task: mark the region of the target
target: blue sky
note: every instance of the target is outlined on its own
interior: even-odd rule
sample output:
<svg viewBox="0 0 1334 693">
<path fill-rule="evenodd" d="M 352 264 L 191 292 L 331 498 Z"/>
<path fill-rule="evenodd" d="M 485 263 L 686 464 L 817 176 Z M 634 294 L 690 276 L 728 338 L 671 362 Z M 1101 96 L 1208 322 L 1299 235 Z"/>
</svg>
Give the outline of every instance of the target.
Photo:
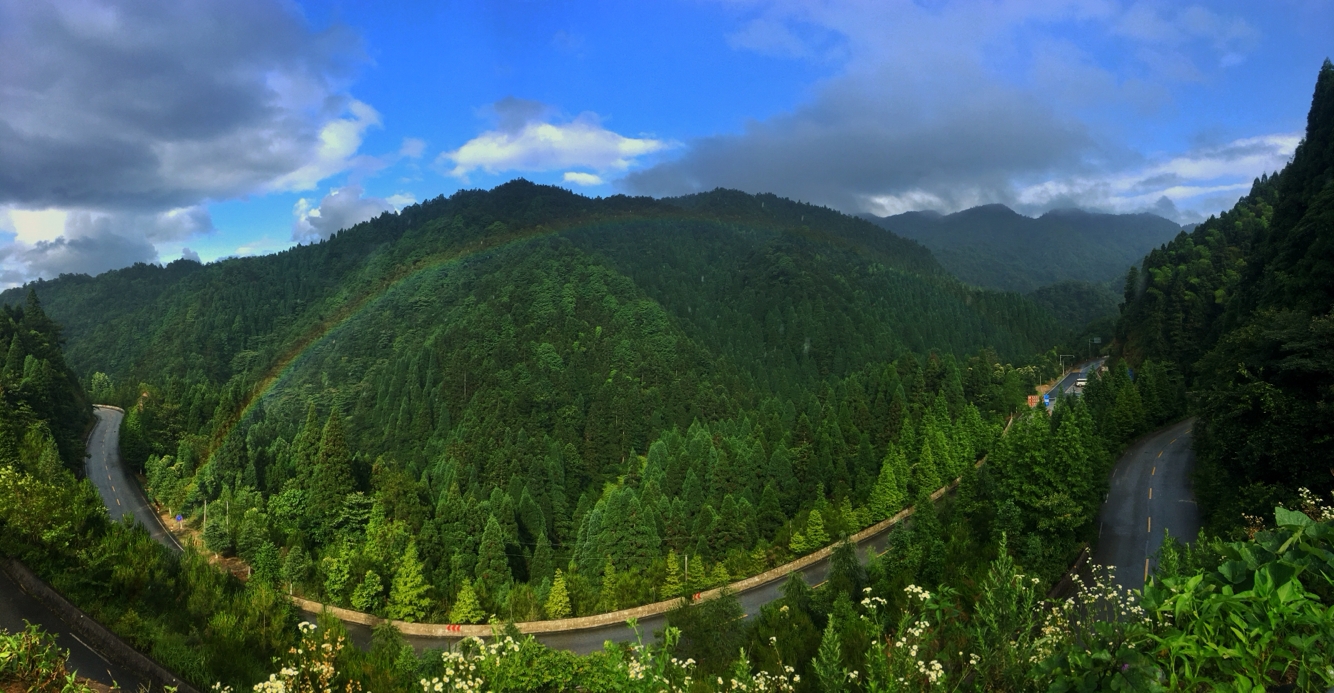
<svg viewBox="0 0 1334 693">
<path fill-rule="evenodd" d="M 487 188 L 519 176 L 589 194 L 674 195 L 721 186 L 783 195 L 858 213 L 892 214 L 913 209 L 951 211 L 999 201 L 1029 215 L 1069 205 L 1111 212 L 1153 211 L 1186 223 L 1229 207 L 1257 174 L 1282 167 L 1300 138 L 1317 69 L 1334 50 L 1334 5 L 1324 1 L 1190 4 L 1068 0 L 904 2 L 887 1 L 423 2 L 196 0 L 185 2 L 0 0 L 0 245 L 0 282 L 7 285 L 66 272 L 96 273 L 128 264 L 273 252 L 414 202 L 465 188 Z"/>
</svg>

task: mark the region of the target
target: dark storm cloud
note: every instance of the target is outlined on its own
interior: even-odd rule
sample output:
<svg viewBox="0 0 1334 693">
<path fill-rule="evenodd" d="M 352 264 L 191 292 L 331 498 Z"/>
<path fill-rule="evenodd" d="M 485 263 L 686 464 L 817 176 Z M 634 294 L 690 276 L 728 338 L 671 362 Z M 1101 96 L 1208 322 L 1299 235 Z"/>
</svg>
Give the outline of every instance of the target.
<svg viewBox="0 0 1334 693">
<path fill-rule="evenodd" d="M 141 238 L 127 237 L 104 231 L 98 231 L 88 235 L 58 238 L 52 241 L 40 241 L 32 247 L 16 251 L 19 260 L 27 267 L 31 275 L 50 277 L 65 273 L 82 273 L 93 275 L 139 262 L 150 263 L 157 261 L 158 255 L 153 246 Z"/>
<path fill-rule="evenodd" d="M 289 6 L 266 0 L 189 0 L 181 2 L 41 2 L 0 0 L 0 184 L 0 203 L 27 208 L 132 209 L 161 211 L 256 191 L 318 159 L 322 127 L 350 107 L 340 88 L 360 57 L 357 37 L 340 29 L 313 33 Z"/>
<path fill-rule="evenodd" d="M 693 141 L 682 158 L 629 174 L 622 183 L 633 192 L 660 195 L 678 195 L 722 186 L 754 192 L 771 192 L 855 212 L 870 208 L 869 198 L 915 191 L 938 199 L 946 208 L 1012 200 L 1012 181 L 1018 177 L 1077 167 L 1096 147 L 1082 125 L 1061 119 L 1024 94 L 980 85 L 976 90 L 951 90 L 955 97 L 899 88 L 865 77 L 843 79 L 791 114 L 748 125 L 742 134 L 709 137 Z"/>
</svg>

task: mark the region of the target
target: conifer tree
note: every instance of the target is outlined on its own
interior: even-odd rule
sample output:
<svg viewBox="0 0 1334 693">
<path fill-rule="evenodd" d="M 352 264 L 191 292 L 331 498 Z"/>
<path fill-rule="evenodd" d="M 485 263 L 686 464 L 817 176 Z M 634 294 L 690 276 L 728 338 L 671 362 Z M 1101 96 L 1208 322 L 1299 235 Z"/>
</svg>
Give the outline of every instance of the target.
<svg viewBox="0 0 1334 693">
<path fill-rule="evenodd" d="M 681 595 L 683 588 L 682 577 L 679 562 L 679 557 L 674 550 L 669 550 L 666 562 L 666 575 L 661 590 L 661 595 L 664 599 L 677 597 Z"/>
<path fill-rule="evenodd" d="M 330 600 L 336 603 L 340 602 L 345 596 L 350 577 L 351 566 L 346 543 L 341 543 L 327 552 L 322 561 L 324 577 L 324 589 Z"/>
<path fill-rule="evenodd" d="M 813 663 L 820 685 L 819 689 L 827 693 L 842 693 L 848 690 L 848 678 L 846 670 L 842 665 L 841 646 L 835 624 L 836 619 L 831 616 L 828 621 L 821 638 L 816 659 Z"/>
<path fill-rule="evenodd" d="M 268 585 L 275 585 L 280 577 L 281 567 L 281 559 L 279 550 L 272 542 L 265 540 L 254 553 L 252 564 L 252 579 Z"/>
<path fill-rule="evenodd" d="M 699 554 L 689 557 L 684 569 L 685 579 L 685 590 L 692 593 L 703 587 L 705 580 L 705 566 L 703 558 Z"/>
<path fill-rule="evenodd" d="M 459 624 L 474 624 L 482 622 L 486 616 L 480 605 L 471 581 L 465 577 L 449 614 L 449 622 Z"/>
<path fill-rule="evenodd" d="M 428 594 L 430 587 L 423 575 L 423 567 L 418 557 L 418 552 L 415 540 L 410 540 L 407 548 L 397 567 L 391 586 L 387 611 L 389 618 L 412 622 L 424 620 L 432 604 Z"/>
<path fill-rule="evenodd" d="M 315 405 L 312 400 L 308 405 L 304 424 L 294 438 L 290 448 L 291 462 L 294 477 L 303 488 L 309 486 L 318 454 L 321 429 Z"/>
<path fill-rule="evenodd" d="M 301 545 L 297 544 L 289 550 L 282 567 L 282 578 L 291 588 L 295 589 L 303 585 L 309 577 L 310 563 L 308 555 Z"/>
<path fill-rule="evenodd" d="M 795 532 L 789 545 L 795 554 L 804 554 L 822 547 L 828 544 L 830 540 L 825 527 L 823 517 L 818 509 L 812 509 L 809 514 L 806 523 L 805 532 Z"/>
<path fill-rule="evenodd" d="M 783 512 L 780 499 L 774 483 L 770 481 L 765 486 L 760 498 L 759 506 L 756 512 L 756 523 L 759 534 L 764 537 L 771 537 L 783 524 L 787 519 Z"/>
<path fill-rule="evenodd" d="M 510 582 L 512 577 L 507 560 L 501 527 L 495 516 L 491 514 L 487 521 L 478 550 L 478 559 L 475 570 L 478 585 L 486 595 L 494 595 L 501 586 Z"/>
<path fill-rule="evenodd" d="M 378 613 L 383 601 L 383 583 L 378 574 L 373 570 L 368 570 L 362 581 L 353 592 L 351 602 L 354 609 L 369 613 Z"/>
<path fill-rule="evenodd" d="M 882 464 L 880 472 L 868 502 L 873 521 L 877 522 L 890 517 L 902 509 L 905 499 L 904 487 L 906 480 L 901 477 L 906 467 L 906 460 L 901 449 L 896 446 L 891 445 Z"/>
<path fill-rule="evenodd" d="M 731 577 L 722 561 L 715 563 L 709 577 L 709 586 L 713 588 L 724 586 L 731 582 Z"/>
<path fill-rule="evenodd" d="M 26 354 L 19 338 L 19 334 L 16 332 L 10 342 L 4 367 L 4 375 L 7 381 L 13 384 L 17 384 L 22 377 L 25 358 Z"/>
<path fill-rule="evenodd" d="M 924 491 L 929 494 L 933 492 L 940 487 L 941 483 L 935 452 L 932 446 L 931 436 L 924 435 L 917 462 L 913 469 L 913 476 L 916 492 Z"/>
<path fill-rule="evenodd" d="M 618 577 L 613 562 L 609 559 L 605 561 L 603 573 L 600 582 L 600 589 L 597 609 L 603 613 L 617 610 L 620 606 L 617 595 L 617 583 Z"/>
<path fill-rule="evenodd" d="M 546 578 L 550 577 L 552 573 L 554 560 L 552 545 L 544 532 L 539 534 L 529 567 L 529 582 L 535 584 Z"/>
<path fill-rule="evenodd" d="M 547 617 L 551 619 L 559 619 L 568 618 L 571 614 L 571 606 L 565 578 L 561 570 L 557 569 L 553 583 L 544 607 Z"/>
<path fill-rule="evenodd" d="M 332 531 L 332 526 L 344 501 L 354 488 L 351 467 L 351 459 L 343 431 L 341 416 L 335 411 L 330 414 L 320 439 L 318 455 L 311 476 L 310 501 L 319 531 L 326 536 Z"/>
</svg>

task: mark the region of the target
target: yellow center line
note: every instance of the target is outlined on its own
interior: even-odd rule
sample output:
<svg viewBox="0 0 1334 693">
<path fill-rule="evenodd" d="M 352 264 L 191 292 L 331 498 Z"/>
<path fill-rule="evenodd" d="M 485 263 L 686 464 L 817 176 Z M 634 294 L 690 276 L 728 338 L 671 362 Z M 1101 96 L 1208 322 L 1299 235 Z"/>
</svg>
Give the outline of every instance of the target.
<svg viewBox="0 0 1334 693">
<path fill-rule="evenodd" d="M 1151 471 L 1151 476 L 1155 475 L 1156 473 L 1156 467 L 1155 465 Z"/>
<path fill-rule="evenodd" d="M 1152 499 L 1153 495 L 1153 490 L 1151 486 L 1149 489 L 1148 495 L 1149 499 Z"/>
<path fill-rule="evenodd" d="M 1161 457 L 1162 453 L 1163 454 L 1161 450 L 1156 457 Z"/>
<path fill-rule="evenodd" d="M 1147 576 L 1149 568 L 1149 559 L 1146 555 L 1145 561 L 1144 572 L 1144 581 L 1147 582 Z"/>
<path fill-rule="evenodd" d="M 1174 444 L 1177 440 L 1175 437 L 1169 444 Z"/>
<path fill-rule="evenodd" d="M 1147 518 L 1147 530 L 1150 534 L 1151 532 L 1151 516 Z"/>
</svg>

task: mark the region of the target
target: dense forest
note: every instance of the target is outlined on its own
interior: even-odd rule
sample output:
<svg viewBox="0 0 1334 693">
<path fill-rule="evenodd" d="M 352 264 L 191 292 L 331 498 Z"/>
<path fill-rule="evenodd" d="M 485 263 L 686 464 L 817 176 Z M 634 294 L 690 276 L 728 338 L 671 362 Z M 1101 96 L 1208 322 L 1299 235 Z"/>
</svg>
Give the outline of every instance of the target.
<svg viewBox="0 0 1334 693">
<path fill-rule="evenodd" d="M 1295 504 L 1301 487 L 1318 491 L 1329 487 L 1334 466 L 1334 368 L 1331 324 L 1334 319 L 1334 134 L 1334 68 L 1327 60 L 1319 75 L 1304 137 L 1290 162 L 1280 173 L 1261 177 L 1233 209 L 1203 223 L 1152 253 L 1126 278 L 1124 311 L 1117 326 L 1119 351 L 1132 363 L 1148 358 L 1164 362 L 1188 378 L 1199 422 L 1194 428 L 1199 464 L 1196 489 L 1214 531 L 1240 530 L 1244 516 L 1261 517 L 1276 503 Z"/>
<path fill-rule="evenodd" d="M 946 270 L 970 285 L 1024 293 L 1062 282 L 1083 282 L 1100 286 L 1121 279 L 1129 266 L 1138 262 L 1147 252 L 1178 235 L 1180 225 L 1152 214 L 1100 214 L 1073 209 L 1053 210 L 1037 218 L 1030 218 L 996 203 L 946 215 L 929 212 L 910 212 L 888 217 L 864 216 L 878 225 L 928 247 Z"/>
<path fill-rule="evenodd" d="M 968 289 L 941 272 L 918 247 L 828 212 L 800 205 L 724 192 L 662 203 L 587 200 L 521 183 L 436 201 L 436 216 L 387 215 L 326 242 L 275 257 L 151 268 L 45 282 L 6 310 L 11 348 L 0 442 L 0 544 L 135 644 L 202 685 L 211 681 L 279 688 L 366 690 L 1036 690 L 1323 689 L 1334 683 L 1331 534 L 1334 510 L 1300 484 L 1327 491 L 1327 420 L 1330 284 L 1326 275 L 1334 169 L 1334 65 L 1320 72 L 1307 138 L 1283 173 L 1262 179 L 1237 207 L 1154 252 L 1129 277 L 1113 358 L 1076 399 L 1059 399 L 1051 412 L 1022 406 L 1033 385 L 1056 374 L 1044 344 L 1072 339 L 1027 298 Z M 1093 540 L 1111 461 L 1136 437 L 1189 411 L 1196 411 L 1202 487 L 1216 522 L 1238 509 L 1254 514 L 1237 540 L 1167 541 L 1143 594 L 1125 594 L 1099 575 L 1064 601 L 1044 597 L 1084 544 Z M 141 303 L 123 307 L 136 341 L 116 349 L 92 315 L 70 315 L 69 337 L 94 398 L 127 406 L 122 443 L 160 501 L 197 518 L 204 499 L 226 508 L 203 534 L 210 549 L 242 555 L 255 571 L 243 584 L 192 551 L 174 558 L 138 528 L 108 522 L 92 486 L 74 479 L 80 453 L 65 457 L 55 420 L 88 421 L 88 400 L 60 354 L 60 331 L 42 309 L 65 293 L 79 310 L 98 309 L 102 282 L 145 285 Z M 717 584 L 829 543 L 912 502 L 917 511 L 884 552 L 861 561 L 849 543 L 836 546 L 827 580 L 815 588 L 791 577 L 780 598 L 745 620 L 734 597 L 679 602 L 662 633 L 584 657 L 547 649 L 502 622 L 601 611 Z M 286 589 L 408 620 L 497 621 L 495 641 L 416 655 L 391 626 L 378 627 L 368 653 L 349 647 L 337 620 L 296 628 Z M 958 475 L 958 490 L 935 505 L 925 494 Z M 309 283 L 264 284 L 295 267 L 310 273 Z M 456 211 L 486 209 L 495 195 L 510 221 Z M 195 339 L 212 346 L 197 352 L 160 350 Z M 427 239 L 448 236 L 436 253 L 417 252 Z M 31 634 L 16 647 L 40 649 L 45 641 Z M 231 306 L 230 321 L 199 306 Z"/>
<path fill-rule="evenodd" d="M 245 587 L 195 553 L 175 558 L 140 528 L 111 522 L 94 486 L 81 478 L 84 467 L 84 435 L 94 423 L 87 393 L 66 364 L 60 347 L 61 330 L 47 315 L 33 293 L 21 308 L 6 307 L 1 328 L 10 345 L 9 366 L 0 377 L 5 397 L 0 402 L 0 555 L 17 558 L 90 614 L 142 649 L 194 681 L 256 679 L 267 663 L 291 642 L 292 610 L 275 590 Z M 0 656 L 0 665 L 22 664 L 10 657 Z"/>
<path fill-rule="evenodd" d="M 465 192 L 383 216 L 317 244 L 266 257 L 130 268 L 96 277 L 64 277 L 32 287 L 69 327 L 69 352 L 96 399 L 127 407 L 122 443 L 126 459 L 144 472 L 156 500 L 200 524 L 206 500 L 228 510 L 204 532 L 209 548 L 246 559 L 261 580 L 286 582 L 312 598 L 410 620 L 479 620 L 492 613 L 518 620 L 612 610 L 759 572 L 885 517 L 958 475 L 991 446 L 1005 418 L 1054 367 L 1043 352 L 1067 333 L 1048 311 L 1019 296 L 969 288 L 944 273 L 925 249 L 855 218 L 778 198 L 723 191 L 670 200 L 585 198 L 518 180 L 489 192 Z M 568 594 L 568 606 L 550 604 L 552 591 Z"/>
</svg>

